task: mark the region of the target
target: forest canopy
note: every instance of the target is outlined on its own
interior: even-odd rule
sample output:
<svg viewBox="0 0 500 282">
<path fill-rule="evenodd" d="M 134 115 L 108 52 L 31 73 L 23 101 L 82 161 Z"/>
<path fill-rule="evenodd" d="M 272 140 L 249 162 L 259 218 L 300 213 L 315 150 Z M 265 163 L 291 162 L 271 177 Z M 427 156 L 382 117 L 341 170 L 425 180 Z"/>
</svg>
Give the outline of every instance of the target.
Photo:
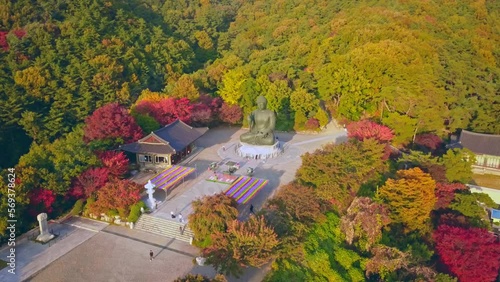
<svg viewBox="0 0 500 282">
<path fill-rule="evenodd" d="M 221 97 L 228 105 L 237 104 L 245 114 L 253 110 L 256 96 L 263 94 L 269 100 L 269 108 L 277 112 L 279 130 L 313 129 L 326 125 L 330 117 L 357 120 L 368 118 L 378 121 L 394 130 L 396 144 L 407 144 L 416 133 L 433 133 L 443 137 L 461 128 L 484 133 L 500 134 L 499 55 L 499 4 L 495 1 L 335 1 L 321 0 L 243 1 L 239 0 L 197 1 L 148 0 L 144 1 L 109 1 L 97 0 L 29 2 L 0 0 L 0 142 L 3 158 L 1 167 L 14 166 L 20 156 L 28 151 L 31 142 L 38 144 L 51 142 L 72 130 L 97 108 L 111 102 L 129 106 L 135 103 L 140 93 L 145 90 L 155 91 L 167 97 L 197 99 L 197 92 Z"/>
</svg>

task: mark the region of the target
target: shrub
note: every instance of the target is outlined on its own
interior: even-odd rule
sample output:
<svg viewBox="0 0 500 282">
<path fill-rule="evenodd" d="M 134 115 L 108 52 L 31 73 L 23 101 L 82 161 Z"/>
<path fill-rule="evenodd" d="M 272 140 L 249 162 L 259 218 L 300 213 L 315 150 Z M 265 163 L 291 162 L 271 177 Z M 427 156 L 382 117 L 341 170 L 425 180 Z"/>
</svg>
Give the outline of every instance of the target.
<svg viewBox="0 0 500 282">
<path fill-rule="evenodd" d="M 141 215 L 141 208 L 144 208 L 145 210 L 146 206 L 145 203 L 143 201 L 139 201 L 139 202 L 133 205 L 132 205 L 128 219 L 129 222 L 134 222 L 134 223 L 138 220 Z"/>
<path fill-rule="evenodd" d="M 95 201 L 96 201 L 94 197 L 91 197 L 87 199 L 84 209 L 84 213 L 82 213 L 86 216 L 87 216 L 91 213 L 90 208 Z"/>
<path fill-rule="evenodd" d="M 119 215 L 119 214 L 118 210 L 114 209 L 109 210 L 106 214 L 108 215 L 106 216 L 113 217 Z"/>
<path fill-rule="evenodd" d="M 318 120 L 314 118 L 310 118 L 305 124 L 305 127 L 309 130 L 318 130 L 320 126 L 320 124 Z"/>
<path fill-rule="evenodd" d="M 83 210 L 84 203 L 83 199 L 78 199 L 80 200 L 77 200 L 73 207 L 71 211 L 71 214 L 75 216 L 81 214 Z"/>
</svg>

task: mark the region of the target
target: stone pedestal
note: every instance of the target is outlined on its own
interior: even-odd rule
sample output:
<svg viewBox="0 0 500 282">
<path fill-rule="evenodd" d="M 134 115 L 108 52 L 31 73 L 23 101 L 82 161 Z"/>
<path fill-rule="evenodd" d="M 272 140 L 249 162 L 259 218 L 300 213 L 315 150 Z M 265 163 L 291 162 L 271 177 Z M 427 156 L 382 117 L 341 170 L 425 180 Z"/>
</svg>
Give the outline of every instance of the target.
<svg viewBox="0 0 500 282">
<path fill-rule="evenodd" d="M 276 141 L 276 143 L 272 145 L 253 145 L 242 142 L 238 145 L 237 150 L 238 156 L 251 159 L 263 159 L 263 160 L 276 157 L 282 153 L 282 149 L 279 141 Z"/>
<path fill-rule="evenodd" d="M 46 213 L 42 213 L 37 216 L 37 220 L 39 221 L 40 231 L 40 235 L 37 236 L 36 241 L 42 242 L 45 243 L 49 241 L 54 238 L 54 235 L 50 233 L 48 229 L 47 219 L 47 215 Z"/>
</svg>

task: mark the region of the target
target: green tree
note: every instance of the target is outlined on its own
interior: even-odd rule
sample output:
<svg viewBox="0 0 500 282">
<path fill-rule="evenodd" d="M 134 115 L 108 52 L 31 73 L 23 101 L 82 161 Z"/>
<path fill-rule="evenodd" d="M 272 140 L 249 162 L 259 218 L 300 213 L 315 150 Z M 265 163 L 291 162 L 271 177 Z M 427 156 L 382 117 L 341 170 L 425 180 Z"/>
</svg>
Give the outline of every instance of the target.
<svg viewBox="0 0 500 282">
<path fill-rule="evenodd" d="M 5 188 L 0 190 L 0 217 L 0 241 L 3 242 L 9 238 L 8 230 L 7 228 L 9 219 L 16 219 L 17 223 L 16 234 L 20 234 L 28 230 L 29 225 L 33 220 L 26 217 L 27 213 L 25 212 L 29 202 L 28 192 L 32 189 L 32 185 L 37 183 L 30 183 L 31 180 L 35 181 L 36 175 L 35 171 L 31 168 L 25 168 L 15 167 L 17 168 L 2 170 L 0 173 L 0 185 Z M 16 201 L 10 200 L 8 199 L 13 199 Z"/>
<path fill-rule="evenodd" d="M 466 149 L 452 149 L 447 151 L 443 158 L 443 163 L 446 168 L 446 177 L 449 182 L 455 182 L 468 183 L 472 178 L 473 173 L 472 170 L 472 165 L 475 164 L 475 156 L 470 150 Z"/>
<path fill-rule="evenodd" d="M 449 206 L 450 209 L 460 212 L 463 215 L 469 218 L 472 225 L 479 227 L 489 227 L 489 221 L 488 214 L 485 208 L 495 208 L 498 206 L 487 194 L 481 193 L 456 193 L 454 199 Z"/>
<path fill-rule="evenodd" d="M 146 135 L 160 128 L 161 127 L 159 123 L 152 117 L 150 116 L 132 112 L 132 116 L 133 116 L 136 122 L 141 128 L 142 130 Z"/>
<path fill-rule="evenodd" d="M 343 209 L 349 205 L 353 195 L 357 193 L 363 183 L 374 180 L 387 168 L 382 159 L 383 155 L 384 145 L 380 144 L 374 140 L 370 139 L 360 142 L 355 140 L 337 145 L 329 144 L 311 154 L 307 153 L 302 156 L 302 165 L 297 171 L 296 177 L 300 183 L 312 186 L 316 192 L 322 199 L 334 202 Z"/>
<path fill-rule="evenodd" d="M 340 227 L 340 220 L 338 216 L 333 213 L 327 213 L 325 221 L 315 225 L 303 243 L 303 256 L 298 258 L 289 257 L 278 259 L 273 265 L 273 271 L 268 276 L 266 281 L 365 281 L 364 271 L 366 259 L 355 251 L 345 248 L 343 241 L 343 233 Z"/>
<path fill-rule="evenodd" d="M 99 163 L 98 158 L 94 155 L 90 149 L 83 141 L 83 131 L 81 127 L 70 133 L 51 144 L 33 145 L 29 153 L 21 157 L 19 162 L 19 166 L 24 167 L 30 167 L 36 170 L 40 186 L 53 191 L 61 195 L 65 194 L 70 187 L 72 179 L 88 168 Z"/>
</svg>

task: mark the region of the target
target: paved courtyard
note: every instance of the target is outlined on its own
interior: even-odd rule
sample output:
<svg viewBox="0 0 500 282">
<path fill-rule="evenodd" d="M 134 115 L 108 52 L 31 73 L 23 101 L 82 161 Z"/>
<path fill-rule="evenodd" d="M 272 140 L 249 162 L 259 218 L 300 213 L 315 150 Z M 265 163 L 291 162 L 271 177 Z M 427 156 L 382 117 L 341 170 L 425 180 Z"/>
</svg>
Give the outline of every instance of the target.
<svg viewBox="0 0 500 282">
<path fill-rule="evenodd" d="M 200 267 L 193 264 L 193 259 L 198 253 L 197 249 L 185 243 L 156 235 L 116 226 L 108 226 L 99 231 L 93 231 L 91 236 L 87 235 L 86 239 L 70 248 L 72 242 L 62 240 L 51 248 L 65 254 L 51 259 L 31 257 L 24 258 L 25 261 L 34 261 L 41 271 L 37 269 L 26 272 L 23 278 L 30 277 L 27 281 L 171 281 L 188 273 L 199 273 L 211 276 L 215 275 L 215 271 L 209 266 Z M 235 174 L 245 174 L 247 167 L 255 168 L 254 177 L 268 179 L 269 183 L 249 203 L 240 206 L 241 217 L 246 217 L 249 211 L 248 206 L 252 203 L 258 211 L 267 198 L 275 193 L 278 187 L 293 180 L 297 169 L 301 163 L 300 155 L 314 150 L 329 142 L 341 142 L 347 139 L 344 130 L 331 125 L 324 132 L 317 134 L 302 134 L 276 133 L 286 152 L 280 158 L 265 160 L 245 160 L 235 154 L 234 147 L 242 133 L 247 131 L 238 128 L 224 127 L 211 130 L 199 140 L 198 144 L 202 149 L 197 152 L 195 156 L 185 161 L 182 165 L 193 167 L 197 170 L 169 192 L 156 191 L 154 197 L 162 201 L 154 216 L 170 218 L 170 211 L 182 212 L 185 218 L 191 211 L 190 202 L 197 198 L 226 190 L 228 185 L 205 181 L 210 174 L 208 170 L 209 164 L 214 161 L 229 160 L 240 162 L 242 166 Z M 230 278 L 229 281 L 261 281 L 267 270 L 248 268 L 240 279 Z M 81 226 L 74 231 L 74 238 L 89 231 Z M 148 256 L 150 248 L 155 254 L 155 259 L 150 263 Z M 0 279 L 2 281 L 19 281 L 21 276 L 8 280 Z"/>
<path fill-rule="evenodd" d="M 274 194 L 279 186 L 289 183 L 294 179 L 296 170 L 300 167 L 302 153 L 311 152 L 329 142 L 341 142 L 345 140 L 345 131 L 332 125 L 326 131 L 319 134 L 304 134 L 276 133 L 284 150 L 283 154 L 276 158 L 265 160 L 247 159 L 239 156 L 235 150 L 240 135 L 246 131 L 245 129 L 219 128 L 210 131 L 197 142 L 203 149 L 194 157 L 181 164 L 195 168 L 196 172 L 187 177 L 185 181 L 167 193 L 160 190 L 155 193 L 154 197 L 162 202 L 152 215 L 171 220 L 170 212 L 181 213 L 186 220 L 192 211 L 191 202 L 206 195 L 212 195 L 226 190 L 231 185 L 206 181 L 214 173 L 208 170 L 210 163 L 232 161 L 240 164 L 240 168 L 233 175 L 245 175 L 249 167 L 254 169 L 253 177 L 267 179 L 268 183 L 262 190 L 258 192 L 252 200 L 245 204 L 239 206 L 240 216 L 244 218 L 249 214 L 250 203 L 258 210 L 268 198 Z"/>
</svg>

